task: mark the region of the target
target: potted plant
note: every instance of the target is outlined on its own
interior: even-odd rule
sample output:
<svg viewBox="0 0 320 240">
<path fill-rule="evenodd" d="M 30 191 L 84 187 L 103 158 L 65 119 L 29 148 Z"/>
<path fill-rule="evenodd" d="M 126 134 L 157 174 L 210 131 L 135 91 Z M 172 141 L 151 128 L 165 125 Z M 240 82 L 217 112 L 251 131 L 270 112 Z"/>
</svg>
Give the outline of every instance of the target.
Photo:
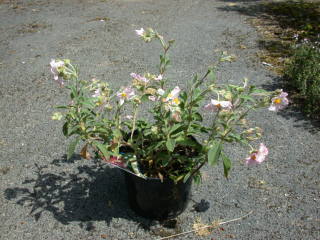
<svg viewBox="0 0 320 240">
<path fill-rule="evenodd" d="M 166 76 L 166 69 L 170 62 L 168 52 L 174 42 L 173 40 L 166 42 L 162 36 L 152 29 L 141 29 L 135 31 L 146 43 L 158 39 L 164 52 L 160 55 L 159 73 L 131 73 L 131 82 L 114 92 L 108 83 L 95 79 L 89 81 L 79 80 L 77 68 L 68 60 L 52 60 L 50 64 L 54 79 L 63 87 L 69 90 L 71 101 L 66 105 L 56 107 L 65 111 L 54 113 L 52 118 L 56 120 L 64 119 L 63 132 L 66 137 L 75 137 L 68 147 L 68 159 L 72 156 L 78 143 L 82 142 L 81 156 L 89 160 L 93 153 L 97 158 L 124 169 L 131 205 L 135 211 L 144 216 L 160 219 L 175 217 L 185 209 L 192 180 L 198 183 L 201 181 L 201 168 L 207 163 L 213 167 L 221 162 L 226 178 L 231 168 L 231 161 L 224 151 L 224 144 L 236 142 L 250 148 L 250 154 L 244 163 L 249 164 L 258 164 L 264 161 L 269 152 L 267 148 L 262 142 L 257 150 L 249 143 L 261 137 L 262 131 L 259 127 L 250 127 L 245 119 L 249 111 L 268 106 L 270 111 L 277 111 L 288 105 L 287 93 L 280 90 L 270 92 L 248 85 L 248 80 L 244 78 L 243 85 L 239 86 L 233 85 L 217 84 L 215 77 L 216 65 L 207 71 L 203 77 L 194 76 L 187 89 L 183 90 L 178 86 L 168 87 L 168 80 Z M 141 110 L 148 107 L 152 117 L 146 117 L 146 112 Z M 228 56 L 222 54 L 218 62 L 228 60 Z M 209 122 L 203 120 L 203 112 L 210 116 Z"/>
</svg>

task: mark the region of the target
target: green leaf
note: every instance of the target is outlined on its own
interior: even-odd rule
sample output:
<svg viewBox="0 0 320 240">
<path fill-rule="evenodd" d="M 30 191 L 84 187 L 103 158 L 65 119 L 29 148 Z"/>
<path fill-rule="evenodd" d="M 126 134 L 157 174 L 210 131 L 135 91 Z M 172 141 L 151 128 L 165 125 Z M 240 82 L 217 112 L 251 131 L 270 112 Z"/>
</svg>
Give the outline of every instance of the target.
<svg viewBox="0 0 320 240">
<path fill-rule="evenodd" d="M 170 160 L 170 156 L 168 152 L 164 151 L 159 151 L 161 152 L 157 152 L 155 156 L 157 157 L 155 158 L 161 161 L 161 163 L 162 167 L 166 167 L 169 164 Z"/>
<path fill-rule="evenodd" d="M 144 102 L 149 100 L 148 96 L 151 96 L 146 94 L 145 94 L 141 97 L 141 101 Z"/>
<path fill-rule="evenodd" d="M 76 139 L 69 144 L 67 152 L 67 160 L 71 160 L 70 159 L 74 153 L 75 149 L 81 138 L 79 137 L 76 138 Z"/>
<path fill-rule="evenodd" d="M 210 69 L 210 71 L 208 75 L 208 77 L 210 81 L 210 82 L 214 83 L 216 80 L 216 75 L 215 71 L 214 71 Z"/>
<path fill-rule="evenodd" d="M 55 106 L 56 109 L 66 109 L 70 107 L 68 106 L 60 105 L 62 106 L 58 105 L 60 106 Z"/>
<path fill-rule="evenodd" d="M 263 89 L 258 89 L 252 86 L 250 89 L 250 93 L 263 94 L 269 93 L 265 90 Z"/>
<path fill-rule="evenodd" d="M 208 154 L 208 162 L 211 166 L 215 166 L 213 165 L 217 164 L 219 158 L 221 153 L 222 146 L 221 142 L 217 142 L 219 143 L 216 143 L 209 149 Z"/>
<path fill-rule="evenodd" d="M 202 91 L 198 88 L 194 89 L 194 99 L 196 99 L 200 96 L 201 96 Z"/>
<path fill-rule="evenodd" d="M 241 142 L 241 135 L 234 133 L 229 133 L 229 137 L 230 137 L 239 142 L 240 140 Z"/>
<path fill-rule="evenodd" d="M 255 101 L 255 99 L 251 97 L 246 95 L 242 95 L 241 97 L 240 95 L 240 99 L 242 99 L 246 101 L 256 102 Z"/>
<path fill-rule="evenodd" d="M 66 136 L 70 136 L 74 134 L 80 129 L 78 125 L 74 126 L 72 128 L 68 128 L 68 135 Z"/>
<path fill-rule="evenodd" d="M 180 137 L 178 138 L 177 139 L 176 144 L 178 144 L 182 146 L 189 146 L 194 148 L 198 151 L 201 151 L 202 146 L 195 140 L 191 138 L 188 138 Z"/>
<path fill-rule="evenodd" d="M 172 135 L 170 134 L 175 134 L 183 130 L 183 124 L 176 124 L 170 129 L 169 134 Z"/>
<path fill-rule="evenodd" d="M 62 131 L 64 135 L 64 136 L 68 136 L 68 122 L 65 122 L 63 126 Z"/>
<path fill-rule="evenodd" d="M 123 136 L 122 135 L 121 131 L 118 129 L 114 129 L 113 132 L 113 136 L 116 138 Z"/>
<path fill-rule="evenodd" d="M 172 152 L 174 151 L 175 145 L 176 143 L 174 139 L 168 139 L 166 142 L 166 146 L 169 151 Z"/>
<path fill-rule="evenodd" d="M 190 172 L 186 174 L 183 179 L 183 183 L 186 183 L 190 177 L 191 176 L 191 172 Z"/>
<path fill-rule="evenodd" d="M 95 141 L 95 142 L 92 143 L 101 151 L 101 152 L 106 159 L 109 159 L 110 155 L 108 151 L 107 150 L 106 146 L 100 143 Z"/>
<path fill-rule="evenodd" d="M 145 175 L 142 174 L 139 169 L 137 160 L 135 155 L 133 155 L 129 160 L 131 166 L 135 174 L 140 177 L 145 178 L 146 178 Z"/>
<path fill-rule="evenodd" d="M 182 92 L 180 95 L 180 97 L 185 103 L 188 98 L 187 93 L 186 92 Z"/>
<path fill-rule="evenodd" d="M 201 174 L 196 174 L 195 176 L 194 174 L 193 180 L 196 185 L 199 185 L 202 181 L 202 179 Z"/>
<path fill-rule="evenodd" d="M 231 168 L 232 163 L 231 162 L 231 161 L 228 156 L 226 156 L 222 151 L 221 156 L 223 160 L 224 172 L 225 177 L 228 178 L 228 175 Z"/>
<path fill-rule="evenodd" d="M 198 81 L 198 77 L 197 74 L 193 77 L 193 81 L 192 79 L 193 83 L 196 83 Z"/>
<path fill-rule="evenodd" d="M 196 112 L 193 114 L 193 119 L 196 121 L 200 121 L 200 123 L 203 119 L 200 113 Z"/>
</svg>

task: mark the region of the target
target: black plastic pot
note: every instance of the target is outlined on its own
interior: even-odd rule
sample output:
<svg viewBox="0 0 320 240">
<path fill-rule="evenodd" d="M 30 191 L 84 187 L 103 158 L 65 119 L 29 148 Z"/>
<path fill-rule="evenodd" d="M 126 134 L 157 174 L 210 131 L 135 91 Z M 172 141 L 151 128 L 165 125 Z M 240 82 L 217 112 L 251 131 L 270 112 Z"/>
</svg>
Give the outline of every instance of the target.
<svg viewBox="0 0 320 240">
<path fill-rule="evenodd" d="M 170 179 L 165 179 L 162 183 L 160 179 L 154 178 L 150 178 L 144 179 L 128 172 L 124 171 L 125 178 L 128 192 L 129 203 L 132 209 L 138 214 L 144 217 L 153 219 L 162 220 L 171 219 L 176 217 L 183 212 L 186 208 L 189 200 L 192 182 L 191 177 L 185 184 L 182 181 L 176 184 Z"/>
</svg>

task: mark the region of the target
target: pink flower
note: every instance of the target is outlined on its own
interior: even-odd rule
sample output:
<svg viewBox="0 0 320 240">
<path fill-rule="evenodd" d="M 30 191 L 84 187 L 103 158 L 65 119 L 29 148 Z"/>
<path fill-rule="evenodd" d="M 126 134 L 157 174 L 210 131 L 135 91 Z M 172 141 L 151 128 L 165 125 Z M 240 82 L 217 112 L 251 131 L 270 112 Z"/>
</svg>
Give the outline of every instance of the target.
<svg viewBox="0 0 320 240">
<path fill-rule="evenodd" d="M 154 79 L 157 81 L 161 81 L 163 79 L 163 75 L 159 74 L 161 75 L 159 75 Z"/>
<path fill-rule="evenodd" d="M 101 89 L 99 88 L 95 90 L 93 95 L 91 96 L 94 97 L 99 97 L 101 94 Z"/>
<path fill-rule="evenodd" d="M 51 69 L 51 71 L 54 77 L 54 80 L 59 82 L 58 83 L 61 85 L 64 85 L 64 82 L 62 78 L 60 77 L 59 76 L 59 68 L 61 68 L 66 64 L 62 61 L 57 61 L 53 59 L 52 58 L 50 63 Z"/>
<path fill-rule="evenodd" d="M 249 165 L 253 165 L 262 163 L 265 159 L 269 152 L 267 147 L 262 143 L 260 143 L 260 146 L 258 151 L 253 151 L 247 159 L 246 157 L 246 164 Z"/>
<path fill-rule="evenodd" d="M 179 94 L 181 90 L 177 85 L 168 95 L 165 100 L 166 102 L 169 101 L 175 102 L 176 100 L 176 102 L 179 101 L 178 96 L 179 98 Z"/>
<path fill-rule="evenodd" d="M 117 166 L 125 168 L 126 166 L 126 165 L 123 160 L 123 158 L 114 156 L 112 156 L 108 159 L 110 160 L 105 161 L 107 162 Z"/>
<path fill-rule="evenodd" d="M 131 73 L 130 76 L 135 79 L 141 82 L 147 83 L 150 81 L 148 79 L 140 75 L 135 73 Z"/>
<path fill-rule="evenodd" d="M 151 101 L 156 101 L 156 97 L 154 96 L 150 96 L 147 98 Z"/>
<path fill-rule="evenodd" d="M 119 102 L 120 105 L 124 105 L 123 104 L 126 100 L 130 100 L 134 98 L 136 96 L 133 89 L 130 87 L 128 87 L 122 90 L 117 92 L 117 97 L 120 99 Z"/>
<path fill-rule="evenodd" d="M 275 111 L 276 112 L 286 107 L 289 103 L 289 101 L 287 97 L 288 95 L 288 93 L 282 91 L 282 89 L 281 88 L 281 93 L 277 96 L 273 98 L 272 97 L 272 102 L 269 108 L 267 108 L 271 111 Z"/>
<path fill-rule="evenodd" d="M 214 111 L 212 112 L 223 110 L 228 110 L 232 109 L 232 103 L 229 101 L 220 101 L 212 99 L 211 98 L 211 102 L 204 106 L 204 109 L 210 111 Z"/>
<path fill-rule="evenodd" d="M 142 28 L 139 30 L 135 30 L 136 34 L 142 37 L 144 36 L 145 32 L 146 31 Z"/>
<path fill-rule="evenodd" d="M 180 111 L 179 105 L 180 103 L 179 94 L 181 90 L 180 89 L 177 85 L 167 96 L 163 101 L 166 102 L 165 109 L 168 111 L 174 112 L 176 111 Z"/>
</svg>

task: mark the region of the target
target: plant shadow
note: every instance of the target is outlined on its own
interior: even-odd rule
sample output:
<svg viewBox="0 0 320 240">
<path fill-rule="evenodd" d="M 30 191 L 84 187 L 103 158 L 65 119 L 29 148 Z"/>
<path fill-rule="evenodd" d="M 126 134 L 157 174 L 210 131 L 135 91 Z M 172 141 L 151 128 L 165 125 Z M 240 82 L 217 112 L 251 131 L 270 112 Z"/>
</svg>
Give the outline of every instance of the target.
<svg viewBox="0 0 320 240">
<path fill-rule="evenodd" d="M 129 207 L 127 199 L 127 193 L 123 175 L 120 169 L 110 167 L 101 163 L 89 165 L 84 165 L 78 166 L 76 171 L 69 171 L 66 167 L 62 172 L 52 171 L 50 166 L 40 166 L 36 165 L 35 178 L 26 180 L 22 183 L 27 187 L 21 187 L 9 188 L 5 190 L 5 197 L 9 200 L 15 200 L 18 205 L 26 206 L 30 206 L 32 215 L 34 216 L 36 221 L 40 219 L 42 213 L 46 211 L 50 212 L 56 220 L 63 224 L 69 224 L 73 222 L 80 222 L 80 226 L 89 231 L 94 229 L 93 221 L 104 221 L 109 225 L 113 218 L 124 218 L 138 223 L 140 227 L 147 229 L 154 224 L 152 221 L 137 216 Z M 65 156 L 60 159 L 56 159 L 50 164 L 57 165 L 65 163 Z M 76 157 L 71 161 L 78 161 Z"/>
</svg>

